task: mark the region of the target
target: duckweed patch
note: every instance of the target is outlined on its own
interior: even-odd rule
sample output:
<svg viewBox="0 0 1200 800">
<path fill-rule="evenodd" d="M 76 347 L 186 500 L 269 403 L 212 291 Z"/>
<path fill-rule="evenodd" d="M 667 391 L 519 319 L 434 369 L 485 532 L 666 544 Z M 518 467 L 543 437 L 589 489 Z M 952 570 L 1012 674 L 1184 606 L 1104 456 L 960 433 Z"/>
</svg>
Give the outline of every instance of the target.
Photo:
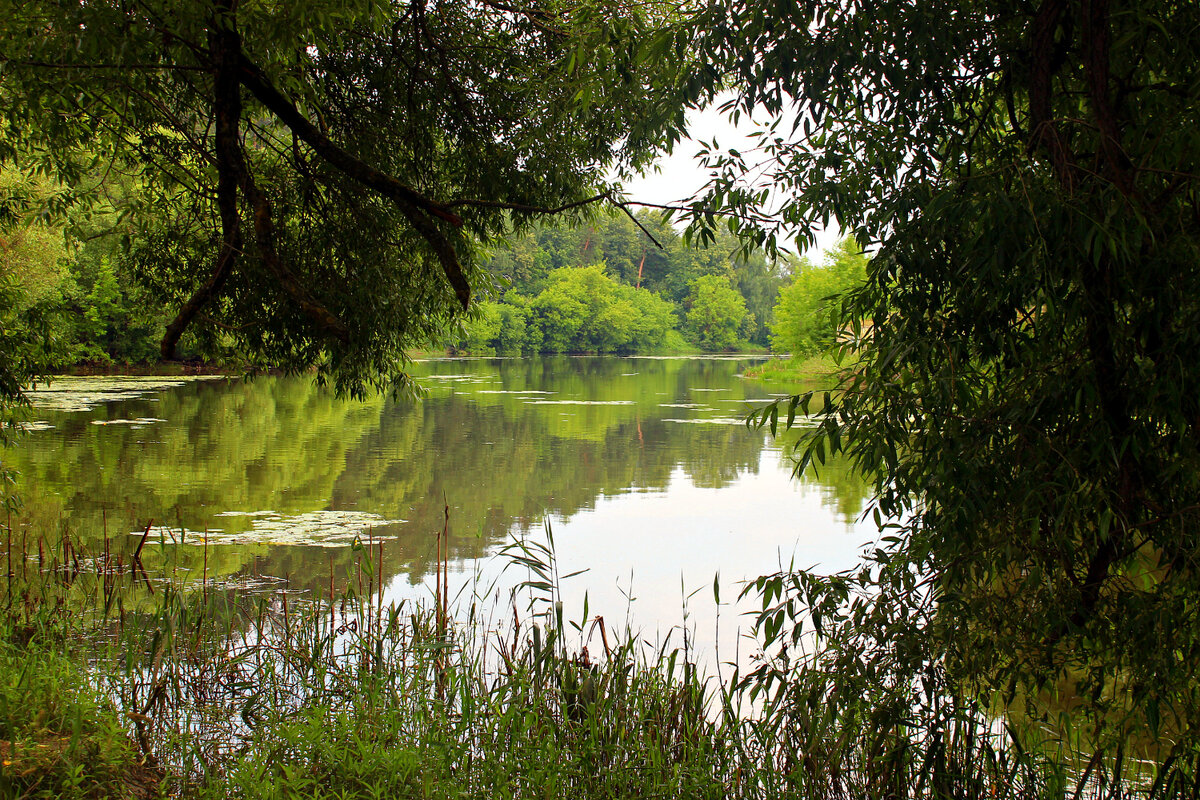
<svg viewBox="0 0 1200 800">
<path fill-rule="evenodd" d="M 232 511 L 222 512 L 214 516 L 233 519 L 244 518 L 250 523 L 248 530 L 229 530 L 218 528 L 197 531 L 161 526 L 151 527 L 150 536 L 173 542 L 196 546 L 251 544 L 329 547 L 342 547 L 365 539 L 384 540 L 396 537 L 387 533 L 386 528 L 406 522 L 402 519 L 388 519 L 374 513 L 339 510 L 320 510 L 294 515 L 287 515 L 268 510 L 252 512 Z M 133 536 L 143 537 L 144 531 L 130 531 Z"/>
<path fill-rule="evenodd" d="M 34 408 L 66 412 L 89 412 L 107 403 L 142 398 L 149 394 L 182 386 L 195 381 L 224 380 L 226 376 L 216 375 L 198 375 L 194 376 L 175 376 L 168 378 L 153 376 L 69 376 L 55 378 L 49 383 L 36 385 L 27 389 L 26 394 Z"/>
</svg>

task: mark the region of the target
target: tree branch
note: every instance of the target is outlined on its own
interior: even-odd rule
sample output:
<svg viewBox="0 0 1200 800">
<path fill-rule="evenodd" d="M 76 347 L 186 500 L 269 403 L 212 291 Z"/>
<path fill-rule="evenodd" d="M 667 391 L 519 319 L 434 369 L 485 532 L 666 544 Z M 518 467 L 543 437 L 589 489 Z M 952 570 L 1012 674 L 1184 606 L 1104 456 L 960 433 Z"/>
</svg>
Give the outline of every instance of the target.
<svg viewBox="0 0 1200 800">
<path fill-rule="evenodd" d="M 469 304 L 471 292 L 454 247 L 430 217 L 432 215 L 457 227 L 463 224 L 463 219 L 443 205 L 427 198 L 393 177 L 374 168 L 340 148 L 305 118 L 295 106 L 274 87 L 260 69 L 239 53 L 240 81 L 258 100 L 322 158 L 355 181 L 392 200 L 434 252 L 463 309 Z"/>
<path fill-rule="evenodd" d="M 214 58 L 214 85 L 213 108 L 216 123 L 215 144 L 218 179 L 217 202 L 221 219 L 222 239 L 220 250 L 212 275 L 185 304 L 167 327 L 159 347 L 163 360 L 174 360 L 179 339 L 198 312 L 222 287 L 235 266 L 242 249 L 242 243 L 237 203 L 238 165 L 241 159 L 238 138 L 238 131 L 242 108 L 236 70 L 236 51 L 241 48 L 236 32 L 228 28 L 219 28 L 215 22 L 209 32 L 210 45 Z M 219 0 L 218 7 L 228 9 L 228 0 Z"/>
<path fill-rule="evenodd" d="M 1110 71 L 1109 55 L 1108 0 L 1083 0 L 1083 21 L 1084 63 L 1090 99 L 1101 138 L 1101 152 L 1110 169 L 1113 182 L 1127 199 L 1135 193 L 1132 164 L 1121 144 L 1121 133 L 1109 95 Z"/>
<path fill-rule="evenodd" d="M 629 209 L 625 203 L 617 202 L 613 203 L 624 212 L 628 217 L 650 240 L 659 250 L 665 250 L 665 248 L 634 215 Z"/>
<path fill-rule="evenodd" d="M 536 29 L 544 33 L 564 39 L 568 38 L 569 34 L 564 31 L 551 27 L 552 16 L 543 9 L 537 8 L 526 9 L 498 0 L 481 0 L 481 4 L 489 8 L 521 16 L 531 23 Z"/>
<path fill-rule="evenodd" d="M 1069 192 L 1073 192 L 1074 180 L 1071 168 L 1073 158 L 1068 152 L 1060 132 L 1054 124 L 1051 115 L 1051 85 L 1056 66 L 1054 62 L 1055 46 L 1055 36 L 1066 8 L 1066 0 L 1043 0 L 1032 25 L 1032 61 L 1030 77 L 1030 139 L 1029 148 L 1031 152 L 1040 145 L 1048 150 L 1051 162 L 1060 181 Z"/>
<path fill-rule="evenodd" d="M 565 204 L 552 208 L 501 201 L 492 201 L 465 199 L 457 200 L 445 204 L 445 208 L 471 207 L 499 209 L 517 211 L 534 214 L 550 215 L 604 200 L 611 200 L 611 192 L 605 192 L 585 199 Z"/>
<path fill-rule="evenodd" d="M 256 186 L 250 173 L 243 161 L 241 172 L 241 184 L 243 192 L 253 208 L 256 239 L 260 258 L 291 298 L 322 332 L 346 344 L 350 339 L 350 334 L 344 323 L 324 306 L 313 298 L 278 256 L 275 244 L 276 237 L 270 202 Z"/>
<path fill-rule="evenodd" d="M 208 68 L 199 65 L 161 64 L 86 63 L 60 63 L 31 60 L 22 60 L 0 55 L 0 64 L 9 64 L 40 69 L 85 70 L 154 71 L 187 72 L 209 72 Z"/>
</svg>

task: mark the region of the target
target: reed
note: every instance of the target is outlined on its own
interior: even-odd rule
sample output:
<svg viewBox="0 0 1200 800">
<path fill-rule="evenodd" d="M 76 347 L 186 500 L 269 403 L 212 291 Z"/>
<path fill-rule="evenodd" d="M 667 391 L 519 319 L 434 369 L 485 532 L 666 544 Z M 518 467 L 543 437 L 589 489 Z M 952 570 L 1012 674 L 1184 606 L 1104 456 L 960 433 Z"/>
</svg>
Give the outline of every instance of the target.
<svg viewBox="0 0 1200 800">
<path fill-rule="evenodd" d="M 328 590 L 313 598 L 277 581 L 233 587 L 202 573 L 199 585 L 173 566 L 171 545 L 163 544 L 153 575 L 140 563 L 147 536 L 126 552 L 107 538 L 94 554 L 67 531 L 28 546 L 6 531 L 7 595 L 0 621 L 0 797 L 226 798 L 449 797 L 943 798 L 1185 797 L 1195 790 L 1195 755 L 1179 754 L 1172 769 L 1147 774 L 1106 757 L 1078 760 L 1085 748 L 1030 747 L 1031 737 L 941 687 L 935 704 L 915 702 L 909 685 L 869 682 L 869 669 L 853 672 L 828 651 L 764 651 L 758 670 L 720 682 L 699 675 L 686 648 L 652 648 L 596 617 L 566 618 L 558 588 L 573 575 L 559 574 L 550 526 L 543 537 L 514 539 L 499 556 L 526 576 L 502 605 L 490 601 L 492 587 L 477 587 L 456 609 L 448 596 L 449 516 L 438 543 L 433 604 L 383 602 L 383 547 L 370 536 L 353 546 L 354 561 L 343 575 L 330 568 Z M 832 691 L 860 691 L 859 703 L 835 701 Z M 17 570 L 40 559 L 41 569 Z"/>
</svg>

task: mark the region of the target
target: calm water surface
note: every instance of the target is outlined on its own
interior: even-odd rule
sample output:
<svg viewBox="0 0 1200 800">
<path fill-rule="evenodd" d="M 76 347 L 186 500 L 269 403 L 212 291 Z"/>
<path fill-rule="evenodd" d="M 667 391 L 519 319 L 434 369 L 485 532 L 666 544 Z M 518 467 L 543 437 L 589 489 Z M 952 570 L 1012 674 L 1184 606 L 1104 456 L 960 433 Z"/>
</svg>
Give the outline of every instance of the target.
<svg viewBox="0 0 1200 800">
<path fill-rule="evenodd" d="M 354 539 L 384 542 L 385 597 L 396 600 L 429 595 L 437 540 L 449 504 L 452 587 L 467 594 L 525 577 L 502 569 L 493 555 L 513 536 L 542 537 L 547 519 L 553 528 L 560 573 L 589 570 L 562 583 L 566 614 L 580 618 L 586 592 L 589 615 L 638 629 L 651 641 L 688 632 L 702 652 L 732 659 L 742 606 L 732 605 L 741 581 L 792 563 L 831 571 L 849 567 L 874 530 L 856 522 L 866 489 L 840 463 L 796 480 L 778 442 L 741 424 L 746 411 L 769 399 L 772 389 L 741 377 L 749 359 L 557 358 L 499 360 L 434 359 L 416 365 L 415 374 L 429 392 L 423 401 L 340 401 L 305 378 L 261 378 L 256 380 L 62 379 L 36 395 L 33 429 L 14 453 L 26 502 L 24 525 L 29 532 L 66 528 L 91 543 L 151 527 L 156 558 L 178 557 L 198 572 L 208 539 L 207 578 L 235 582 L 257 575 L 277 576 L 314 591 L 347 574 Z M 719 572 L 722 608 L 714 607 L 713 582 Z"/>
</svg>

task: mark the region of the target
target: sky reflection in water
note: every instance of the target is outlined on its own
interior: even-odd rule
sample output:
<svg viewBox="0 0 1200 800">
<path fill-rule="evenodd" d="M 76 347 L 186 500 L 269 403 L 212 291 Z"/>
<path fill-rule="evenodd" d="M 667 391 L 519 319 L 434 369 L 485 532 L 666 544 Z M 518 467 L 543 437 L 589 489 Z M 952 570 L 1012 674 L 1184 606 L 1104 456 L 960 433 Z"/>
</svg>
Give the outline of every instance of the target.
<svg viewBox="0 0 1200 800">
<path fill-rule="evenodd" d="M 586 590 L 590 613 L 622 628 L 626 619 L 652 641 L 683 621 L 685 594 L 694 641 L 710 662 L 714 641 L 713 577 L 720 572 L 722 602 L 735 600 L 741 580 L 794 563 L 829 571 L 852 567 L 860 545 L 874 536 L 873 526 L 855 523 L 865 489 L 841 464 L 830 464 L 819 476 L 794 480 L 777 442 L 740 424 L 745 411 L 779 391 L 739 377 L 751 361 L 733 358 L 561 358 L 433 360 L 415 365 L 429 396 L 416 403 L 377 397 L 362 403 L 338 400 L 305 378 L 181 381 L 109 379 L 64 381 L 31 419 L 39 423 L 13 454 L 22 477 L 28 529 L 51 530 L 64 523 L 84 539 L 144 530 L 146 523 L 190 531 L 190 547 L 164 531 L 160 556 L 175 546 L 184 562 L 203 558 L 202 531 L 210 530 L 209 577 L 234 581 L 254 572 L 285 577 L 314 591 L 344 577 L 352 560 L 347 525 L 382 526 L 368 534 L 384 536 L 385 582 L 389 599 L 427 596 L 445 502 L 450 504 L 452 583 L 489 582 L 501 568 L 492 557 L 514 533 L 540 537 L 547 515 L 554 527 L 561 573 L 590 570 L 563 583 L 567 617 L 579 619 Z M 721 608 L 721 660 L 733 657 L 740 607 Z M 503 583 L 521 579 L 510 570 Z"/>
</svg>

